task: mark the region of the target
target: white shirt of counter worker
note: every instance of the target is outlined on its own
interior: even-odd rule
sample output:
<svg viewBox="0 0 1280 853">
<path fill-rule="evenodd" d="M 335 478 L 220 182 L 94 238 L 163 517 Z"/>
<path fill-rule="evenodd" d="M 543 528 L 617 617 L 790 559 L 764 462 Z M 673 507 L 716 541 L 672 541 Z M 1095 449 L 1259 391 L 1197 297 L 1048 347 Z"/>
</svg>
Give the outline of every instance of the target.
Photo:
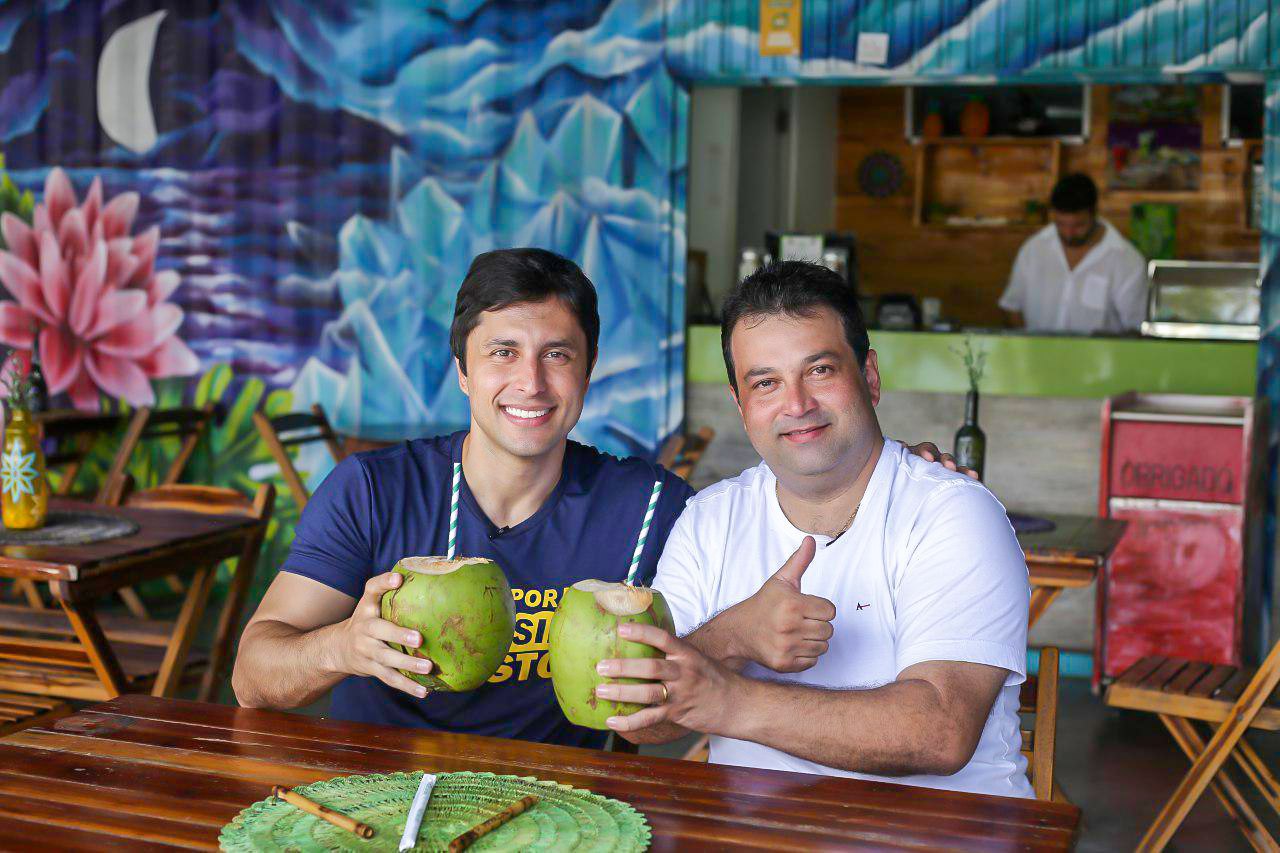
<svg viewBox="0 0 1280 853">
<path fill-rule="evenodd" d="M 751 663 L 743 672 L 749 676 L 830 689 L 871 689 L 893 681 L 906 668 L 925 661 L 966 661 L 1009 670 L 969 764 L 952 776 L 879 777 L 831 768 L 757 743 L 712 736 L 709 759 L 716 763 L 872 779 L 936 788 L 1018 797 L 1032 797 L 1022 753 L 1017 699 L 1025 674 L 1029 586 L 1024 557 L 1002 506 L 981 484 L 910 454 L 898 442 L 886 440 L 852 527 L 836 540 L 815 535 L 819 547 L 800 584 L 803 592 L 828 598 L 837 608 L 828 652 L 807 672 L 780 674 Z M 706 489 L 690 500 L 666 543 L 654 583 L 670 605 L 679 635 L 687 634 L 713 616 L 753 595 L 781 566 L 807 536 L 789 522 L 778 503 L 773 472 L 764 463 Z"/>
<path fill-rule="evenodd" d="M 999 301 L 1001 309 L 1023 313 L 1029 331 L 1088 332 L 1119 332 L 1138 328 L 1145 316 L 1147 303 L 1146 263 L 1141 254 L 1109 222 L 1099 219 L 1105 235 L 1073 269 L 1069 269 L 1063 248 L 1054 226 L 1050 224 L 1029 238 L 1019 249 L 1007 287 Z"/>
</svg>

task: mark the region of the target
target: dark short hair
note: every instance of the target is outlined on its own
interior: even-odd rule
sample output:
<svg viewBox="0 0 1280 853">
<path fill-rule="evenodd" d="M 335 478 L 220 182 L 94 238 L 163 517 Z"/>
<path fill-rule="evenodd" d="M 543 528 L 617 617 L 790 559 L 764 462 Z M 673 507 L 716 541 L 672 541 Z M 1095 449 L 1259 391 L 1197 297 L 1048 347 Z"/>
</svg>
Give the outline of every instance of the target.
<svg viewBox="0 0 1280 853">
<path fill-rule="evenodd" d="M 539 248 L 512 248 L 485 252 L 474 258 L 458 292 L 450 333 L 451 350 L 466 375 L 465 349 L 467 338 L 477 325 L 483 312 L 500 310 L 518 303 L 537 302 L 553 297 L 561 299 L 574 314 L 586 336 L 588 347 L 588 374 L 597 355 L 600 325 L 595 288 L 577 264 L 561 255 Z"/>
<path fill-rule="evenodd" d="M 805 261 L 786 260 L 766 265 L 739 282 L 729 293 L 722 309 L 722 350 L 730 383 L 736 395 L 738 389 L 731 347 L 732 334 L 739 321 L 780 314 L 807 317 L 824 307 L 831 308 L 842 321 L 847 340 L 856 356 L 859 367 L 864 367 L 870 346 L 866 326 L 856 294 L 844 277 L 822 265 Z"/>
<path fill-rule="evenodd" d="M 1053 187 L 1050 198 L 1050 207 L 1054 210 L 1065 213 L 1090 212 L 1096 211 L 1098 199 L 1098 192 L 1095 182 L 1085 173 L 1074 173 L 1061 178 Z"/>
</svg>

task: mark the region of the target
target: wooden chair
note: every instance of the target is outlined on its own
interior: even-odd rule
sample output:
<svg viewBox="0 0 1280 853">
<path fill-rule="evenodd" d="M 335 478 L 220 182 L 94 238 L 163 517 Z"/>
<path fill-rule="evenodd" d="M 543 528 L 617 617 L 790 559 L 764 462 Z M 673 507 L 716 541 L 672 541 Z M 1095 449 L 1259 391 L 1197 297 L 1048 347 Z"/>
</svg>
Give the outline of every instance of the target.
<svg viewBox="0 0 1280 853">
<path fill-rule="evenodd" d="M 104 486 L 104 491 L 99 493 L 98 501 L 117 506 L 123 499 L 127 470 L 138 445 L 142 443 L 173 438 L 179 440 L 178 452 L 159 479 L 159 485 L 172 485 L 178 482 L 202 438 L 208 433 L 214 414 L 214 405 L 211 403 L 199 408 L 177 408 L 154 410 L 145 407 L 135 410 L 120 451 L 116 456 Z"/>
<path fill-rule="evenodd" d="M 715 429 L 705 425 L 695 433 L 687 435 L 676 432 L 666 440 L 659 452 L 657 462 L 687 482 L 715 436 Z"/>
<path fill-rule="evenodd" d="M 118 660 L 119 671 L 110 674 L 123 690 L 149 690 L 154 696 L 171 697 L 184 681 L 200 676 L 198 699 L 210 702 L 229 669 L 234 643 L 274 502 L 275 488 L 269 484 L 261 486 L 252 498 L 230 489 L 191 485 L 168 485 L 127 495 L 126 506 L 148 509 L 179 509 L 191 512 L 245 516 L 261 521 L 243 543 L 210 648 L 192 650 L 194 636 L 207 605 L 219 563 L 210 562 L 190 567 L 193 573 L 177 617 L 173 620 L 157 620 L 110 613 L 97 614 L 98 629 Z M 0 688 L 9 691 L 84 700 L 102 699 L 102 670 L 111 670 L 91 646 L 81 641 L 70 611 L 41 610 L 11 605 L 0 605 Z"/>
<path fill-rule="evenodd" d="M 0 737 L 4 737 L 31 726 L 48 722 L 71 713 L 72 707 L 69 703 L 52 698 L 0 691 Z"/>
<path fill-rule="evenodd" d="M 1028 763 L 1027 772 L 1037 799 L 1066 801 L 1054 782 L 1059 669 L 1059 650 L 1053 646 L 1041 649 L 1038 675 L 1027 677 L 1020 689 L 1020 714 L 1034 717 L 1033 728 L 1022 730 L 1022 753 Z M 686 760 L 706 762 L 709 757 L 709 738 L 703 734 L 682 757 Z"/>
<path fill-rule="evenodd" d="M 97 500 L 108 505 L 118 505 L 123 502 L 125 493 L 131 488 L 132 481 L 127 470 L 137 448 L 141 443 L 176 438 L 179 442 L 178 452 L 158 480 L 160 485 L 175 485 L 183 474 L 201 439 L 208 433 L 214 414 L 214 405 L 211 403 L 199 408 L 175 408 L 156 410 L 143 407 L 135 411 Z M 120 590 L 121 598 L 132 615 L 140 619 L 150 618 L 148 608 L 138 592 L 130 587 Z M 173 593 L 181 594 L 185 588 L 175 575 L 164 579 Z"/>
<path fill-rule="evenodd" d="M 124 505 L 146 509 L 175 509 L 219 515 L 241 515 L 254 518 L 262 522 L 256 535 L 247 539 L 236 566 L 219 619 L 198 695 L 199 701 L 212 701 L 216 688 L 226 676 L 232 659 L 232 651 L 266 531 L 274 505 L 275 487 L 264 483 L 251 499 L 235 490 L 208 486 L 170 484 L 128 495 Z M 190 583 L 193 591 L 189 593 L 175 622 L 179 628 L 192 621 L 199 622 L 217 571 L 216 563 L 198 570 Z M 172 656 L 185 657 L 186 649 L 170 650 Z M 165 683 L 158 677 L 157 686 Z"/>
<path fill-rule="evenodd" d="M 1273 693 L 1280 680 L 1280 644 L 1275 645 L 1257 670 L 1160 656 L 1144 657 L 1116 679 L 1107 690 L 1106 701 L 1109 706 L 1156 714 L 1193 765 L 1148 830 L 1137 849 L 1147 851 L 1160 851 L 1167 845 L 1206 787 L 1210 787 L 1252 846 L 1259 850 L 1277 850 L 1276 842 L 1225 770 L 1227 759 L 1232 758 L 1270 806 L 1280 814 L 1280 783 L 1243 736 L 1249 728 L 1271 731 L 1280 730 L 1280 702 Z M 1206 743 L 1192 721 L 1205 722 L 1212 734 Z"/>
<path fill-rule="evenodd" d="M 1054 782 L 1059 676 L 1059 650 L 1053 646 L 1040 649 L 1038 673 L 1026 679 L 1020 688 L 1020 713 L 1033 717 L 1032 729 L 1022 729 L 1023 754 L 1028 763 L 1028 774 L 1037 800 L 1064 800 Z"/>
<path fill-rule="evenodd" d="M 332 428 L 321 406 L 315 403 L 310 413 L 290 413 L 270 418 L 260 412 L 255 412 L 253 416 L 254 424 L 277 464 L 300 510 L 306 507 L 310 494 L 293 462 L 287 448 L 322 441 L 326 444 L 335 464 L 346 458 L 347 452 Z"/>
</svg>

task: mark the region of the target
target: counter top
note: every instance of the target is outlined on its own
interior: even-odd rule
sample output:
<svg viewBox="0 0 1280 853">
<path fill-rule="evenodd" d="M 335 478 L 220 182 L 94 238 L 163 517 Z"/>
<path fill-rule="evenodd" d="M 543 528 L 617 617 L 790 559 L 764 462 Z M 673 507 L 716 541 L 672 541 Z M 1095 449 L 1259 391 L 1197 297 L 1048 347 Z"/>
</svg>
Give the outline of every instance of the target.
<svg viewBox="0 0 1280 853">
<path fill-rule="evenodd" d="M 984 394 L 1000 395 L 1102 398 L 1127 391 L 1254 396 L 1256 384 L 1257 343 L 1253 342 L 1176 340 L 1128 337 L 1045 336 L 1007 331 L 972 333 L 974 345 L 988 350 L 987 369 L 981 385 Z M 911 332 L 873 330 L 870 334 L 872 348 L 877 350 L 884 390 L 947 393 L 964 393 L 968 382 L 960 359 L 952 350 L 963 347 L 964 333 Z M 725 383 L 725 373 L 717 326 L 699 325 L 687 329 L 688 382 Z"/>
</svg>

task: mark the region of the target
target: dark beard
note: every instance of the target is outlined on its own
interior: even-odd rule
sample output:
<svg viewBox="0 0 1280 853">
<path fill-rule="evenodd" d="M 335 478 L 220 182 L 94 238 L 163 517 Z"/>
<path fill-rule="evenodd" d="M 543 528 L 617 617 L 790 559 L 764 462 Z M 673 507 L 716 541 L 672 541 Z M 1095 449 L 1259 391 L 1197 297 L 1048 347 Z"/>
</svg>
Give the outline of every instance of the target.
<svg viewBox="0 0 1280 853">
<path fill-rule="evenodd" d="M 1088 244 L 1093 238 L 1097 231 L 1098 225 L 1095 223 L 1091 229 L 1082 237 L 1070 240 L 1062 240 L 1069 248 L 1079 248 Z"/>
</svg>

